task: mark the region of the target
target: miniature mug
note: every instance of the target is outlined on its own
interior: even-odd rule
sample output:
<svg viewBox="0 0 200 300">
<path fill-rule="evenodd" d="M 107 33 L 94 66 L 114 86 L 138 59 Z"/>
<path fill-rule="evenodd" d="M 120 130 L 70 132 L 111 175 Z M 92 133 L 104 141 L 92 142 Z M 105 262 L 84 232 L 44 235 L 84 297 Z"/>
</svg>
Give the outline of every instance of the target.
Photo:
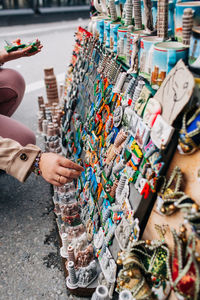
<svg viewBox="0 0 200 300">
<path fill-rule="evenodd" d="M 200 1 L 192 1 L 190 2 L 184 2 L 178 3 L 176 4 L 175 17 L 175 36 L 177 37 L 178 41 L 182 42 L 182 21 L 183 13 L 186 8 L 192 8 L 194 14 L 193 19 L 193 26 L 197 26 L 200 25 Z"/>
<path fill-rule="evenodd" d="M 100 43 L 103 43 L 104 39 L 104 21 L 102 18 L 100 21 L 99 19 L 96 23 L 96 27 L 97 35 L 99 39 Z"/>
<path fill-rule="evenodd" d="M 117 34 L 118 28 L 119 28 L 121 23 L 119 22 L 114 22 L 110 24 L 110 49 L 112 49 L 116 54 L 117 50 Z"/>
<path fill-rule="evenodd" d="M 162 39 L 158 37 L 154 36 L 145 36 L 141 38 L 140 43 L 139 63 L 140 69 L 140 74 L 146 78 L 146 79 L 150 80 L 151 74 L 152 56 L 153 56 L 154 44 L 155 44 L 162 41 Z"/>
<path fill-rule="evenodd" d="M 111 20 L 107 19 L 104 19 L 104 44 L 108 43 L 108 37 L 110 40 L 110 28 Z"/>
<path fill-rule="evenodd" d="M 100 20 L 104 19 L 106 17 L 102 16 L 93 16 L 90 21 L 88 25 L 88 31 L 92 33 L 94 35 L 92 36 L 96 36 L 98 35 L 97 28 L 97 22 Z"/>
<path fill-rule="evenodd" d="M 122 37 L 124 40 L 124 56 L 126 52 L 127 38 L 127 31 L 128 31 L 127 27 L 120 26 L 118 29 L 118 42 Z"/>
<path fill-rule="evenodd" d="M 189 65 L 192 71 L 196 72 L 195 73 L 200 75 L 200 26 L 196 26 L 198 27 L 193 27 L 192 32 L 190 43 L 189 56 Z"/>
<path fill-rule="evenodd" d="M 173 41 L 157 43 L 154 46 L 152 61 L 151 70 L 151 84 L 152 84 L 154 88 L 158 88 L 162 83 L 164 80 L 166 76 L 181 58 L 185 63 L 187 63 L 188 55 L 188 47 L 186 47 L 181 43 Z"/>
</svg>

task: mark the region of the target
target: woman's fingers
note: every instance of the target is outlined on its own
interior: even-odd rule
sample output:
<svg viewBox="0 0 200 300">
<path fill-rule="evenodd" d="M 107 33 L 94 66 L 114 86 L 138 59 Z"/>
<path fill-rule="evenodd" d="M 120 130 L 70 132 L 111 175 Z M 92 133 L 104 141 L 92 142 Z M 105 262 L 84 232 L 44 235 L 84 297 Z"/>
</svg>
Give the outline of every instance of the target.
<svg viewBox="0 0 200 300">
<path fill-rule="evenodd" d="M 62 175 L 62 176 L 70 179 L 74 179 L 78 178 L 81 174 L 82 171 L 78 171 L 73 169 L 70 169 L 62 167 L 58 167 L 57 171 L 56 169 L 58 175 Z"/>
<path fill-rule="evenodd" d="M 61 175 L 59 178 L 59 183 L 61 183 L 63 185 L 67 183 L 71 182 L 74 180 L 71 178 L 67 178 Z"/>
<path fill-rule="evenodd" d="M 78 164 L 74 163 L 60 155 L 53 153 L 42 153 L 40 160 L 39 165 L 43 178 L 47 181 L 57 186 L 60 186 L 72 181 L 72 180 L 77 178 L 80 176 L 84 169 L 80 166 Z"/>
<path fill-rule="evenodd" d="M 64 157 L 60 156 L 60 158 L 59 162 L 60 166 L 70 169 L 77 170 L 75 171 L 83 172 L 84 170 L 85 169 L 81 166 L 73 162 L 68 159 L 67 159 Z"/>
<path fill-rule="evenodd" d="M 55 180 L 52 180 L 48 182 L 56 186 L 61 187 L 63 184 L 60 183 Z"/>
</svg>

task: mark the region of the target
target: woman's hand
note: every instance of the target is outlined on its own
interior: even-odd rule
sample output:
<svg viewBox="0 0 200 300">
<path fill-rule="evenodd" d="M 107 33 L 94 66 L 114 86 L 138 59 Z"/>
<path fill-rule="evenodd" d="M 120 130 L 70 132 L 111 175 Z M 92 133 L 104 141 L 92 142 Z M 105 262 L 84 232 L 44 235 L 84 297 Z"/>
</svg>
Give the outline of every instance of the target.
<svg viewBox="0 0 200 300">
<path fill-rule="evenodd" d="M 23 57 L 32 56 L 40 52 L 43 46 L 44 45 L 41 45 L 39 40 L 37 38 L 36 42 L 37 46 L 37 50 L 33 52 L 29 52 L 32 48 L 32 46 L 27 47 L 19 49 L 15 51 L 8 52 L 4 49 L 0 51 L 0 63 L 4 63 L 13 60 Z M 20 39 L 18 39 L 13 42 L 16 43 L 20 42 Z"/>
<path fill-rule="evenodd" d="M 41 174 L 46 181 L 56 186 L 61 186 L 79 177 L 82 171 L 83 173 L 84 169 L 84 168 L 79 165 L 60 155 L 53 153 L 42 153 L 40 159 L 39 166 L 42 174 Z"/>
</svg>

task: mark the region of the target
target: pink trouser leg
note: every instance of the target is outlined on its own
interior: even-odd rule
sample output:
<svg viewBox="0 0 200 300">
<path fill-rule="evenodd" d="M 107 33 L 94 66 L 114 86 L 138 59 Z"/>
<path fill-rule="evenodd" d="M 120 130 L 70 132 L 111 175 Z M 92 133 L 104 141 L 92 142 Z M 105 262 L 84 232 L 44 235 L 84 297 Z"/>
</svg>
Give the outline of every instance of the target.
<svg viewBox="0 0 200 300">
<path fill-rule="evenodd" d="M 17 141 L 23 146 L 30 144 L 35 144 L 35 136 L 33 132 L 27 128 L 22 124 L 14 120 L 9 118 L 15 111 L 21 102 L 24 94 L 25 88 L 25 83 L 23 78 L 16 70 L 0 68 L 0 136 L 6 138 L 10 138 Z"/>
</svg>

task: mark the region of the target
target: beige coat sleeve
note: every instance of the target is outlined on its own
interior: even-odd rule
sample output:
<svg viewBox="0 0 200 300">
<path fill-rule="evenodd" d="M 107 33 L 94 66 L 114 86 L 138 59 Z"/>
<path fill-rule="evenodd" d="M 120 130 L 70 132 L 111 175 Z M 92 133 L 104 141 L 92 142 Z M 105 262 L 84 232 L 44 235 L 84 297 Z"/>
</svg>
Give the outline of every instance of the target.
<svg viewBox="0 0 200 300">
<path fill-rule="evenodd" d="M 18 179 L 18 180 L 22 182 L 26 180 L 27 176 L 31 173 L 31 168 L 36 157 L 40 150 L 40 148 L 34 145 L 28 144 L 27 146 L 23 147 L 17 142 L 11 139 L 5 138 L 0 137 L 0 169 L 4 170 L 7 173 Z"/>
</svg>

